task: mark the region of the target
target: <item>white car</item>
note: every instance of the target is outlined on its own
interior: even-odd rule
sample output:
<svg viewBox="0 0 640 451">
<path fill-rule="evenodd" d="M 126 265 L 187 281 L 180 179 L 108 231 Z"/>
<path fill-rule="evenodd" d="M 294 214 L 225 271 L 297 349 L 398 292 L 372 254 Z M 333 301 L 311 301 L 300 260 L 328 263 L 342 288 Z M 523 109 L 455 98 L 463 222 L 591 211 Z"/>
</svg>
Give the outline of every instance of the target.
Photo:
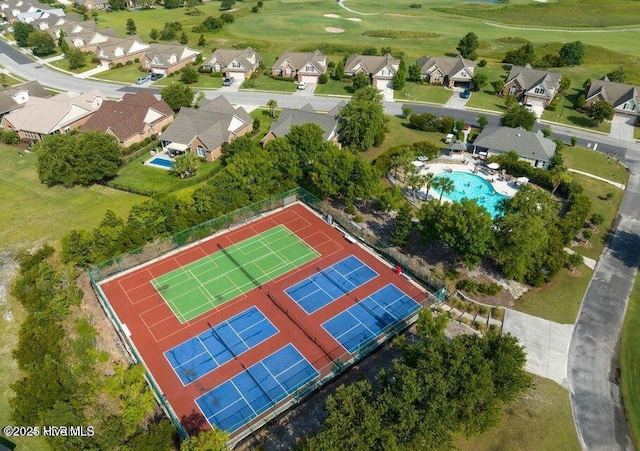
<svg viewBox="0 0 640 451">
<path fill-rule="evenodd" d="M 297 89 L 300 90 L 305 90 L 307 86 L 307 82 L 302 82 L 298 84 Z"/>
</svg>

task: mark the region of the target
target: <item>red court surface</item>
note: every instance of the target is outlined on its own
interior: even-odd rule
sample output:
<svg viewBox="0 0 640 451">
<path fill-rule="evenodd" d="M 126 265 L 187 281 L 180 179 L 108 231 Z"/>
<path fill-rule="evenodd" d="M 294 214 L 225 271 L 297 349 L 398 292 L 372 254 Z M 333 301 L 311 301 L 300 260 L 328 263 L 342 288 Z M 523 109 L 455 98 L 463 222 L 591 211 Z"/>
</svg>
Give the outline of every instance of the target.
<svg viewBox="0 0 640 451">
<path fill-rule="evenodd" d="M 322 326 L 325 321 L 353 306 L 357 299 L 363 299 L 385 286 L 392 283 L 417 302 L 423 305 L 428 295 L 415 284 L 395 273 L 390 265 L 362 247 L 347 240 L 341 232 L 325 222 L 322 218 L 302 204 L 295 203 L 230 231 L 226 231 L 106 280 L 98 284 L 120 320 L 131 333 L 129 338 L 136 348 L 169 404 L 189 433 L 210 427 L 194 400 L 277 350 L 290 343 L 324 376 L 330 372 L 332 360 L 348 361 L 351 356 Z M 321 256 L 287 273 L 184 323 L 180 322 L 150 282 L 154 278 L 218 251 L 217 243 L 228 246 L 278 225 L 284 225 L 318 252 Z M 255 305 L 279 331 L 274 335 L 186 386 L 181 381 L 165 357 L 164 352 L 245 310 Z M 352 254 L 379 274 L 349 293 L 309 315 L 283 291 L 287 288 L 317 273 L 319 268 L 326 268 Z M 267 292 L 278 301 L 279 307 L 270 299 Z M 303 331 L 296 323 L 303 325 Z"/>
</svg>

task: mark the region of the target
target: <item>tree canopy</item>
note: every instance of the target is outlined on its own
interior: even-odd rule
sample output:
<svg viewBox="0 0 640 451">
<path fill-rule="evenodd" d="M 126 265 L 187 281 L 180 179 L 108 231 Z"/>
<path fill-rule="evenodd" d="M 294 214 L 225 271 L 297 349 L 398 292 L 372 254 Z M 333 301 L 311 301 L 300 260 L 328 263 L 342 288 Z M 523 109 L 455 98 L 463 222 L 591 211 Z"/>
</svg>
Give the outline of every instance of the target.
<svg viewBox="0 0 640 451">
<path fill-rule="evenodd" d="M 524 106 L 516 103 L 507 109 L 501 120 L 501 125 L 508 127 L 516 128 L 521 127 L 526 130 L 531 131 L 533 128 L 537 120 L 536 115 Z"/>
<path fill-rule="evenodd" d="M 580 41 L 575 41 L 573 42 L 569 42 L 564 44 L 559 51 L 559 55 L 565 65 L 570 66 L 574 66 L 582 64 L 584 59 L 586 50 L 584 44 Z"/>
<path fill-rule="evenodd" d="M 599 124 L 605 120 L 611 120 L 613 117 L 615 112 L 613 106 L 609 103 L 603 100 L 599 100 L 591 105 L 587 110 L 587 115 L 597 124 Z"/>
<path fill-rule="evenodd" d="M 194 92 L 190 87 L 181 83 L 173 82 L 170 84 L 162 88 L 160 92 L 161 97 L 174 111 L 178 111 L 182 106 L 189 107 L 192 105 L 194 98 Z"/>
<path fill-rule="evenodd" d="M 357 90 L 350 101 L 339 113 L 339 127 L 343 134 L 344 143 L 348 146 L 356 150 L 363 151 L 371 147 L 380 145 L 384 140 L 387 129 L 388 118 L 385 114 L 382 102 L 383 98 L 379 90 L 371 86 L 367 86 Z"/>
<path fill-rule="evenodd" d="M 477 59 L 477 55 L 476 51 L 479 47 L 479 39 L 477 35 L 473 32 L 469 32 L 460 40 L 456 48 L 460 54 L 463 58 L 473 60 Z"/>
</svg>

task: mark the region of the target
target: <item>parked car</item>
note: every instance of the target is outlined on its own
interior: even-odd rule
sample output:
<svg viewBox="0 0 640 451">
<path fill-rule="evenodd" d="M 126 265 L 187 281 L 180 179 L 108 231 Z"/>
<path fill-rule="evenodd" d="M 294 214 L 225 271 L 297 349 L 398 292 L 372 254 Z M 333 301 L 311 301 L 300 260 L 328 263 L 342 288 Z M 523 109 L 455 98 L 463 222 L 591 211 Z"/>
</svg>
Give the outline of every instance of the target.
<svg viewBox="0 0 640 451">
<path fill-rule="evenodd" d="M 163 76 L 163 74 L 157 73 L 151 73 L 149 76 L 149 80 L 154 81 L 156 81 L 162 78 Z"/>
<path fill-rule="evenodd" d="M 137 79 L 136 84 L 140 85 L 145 83 L 149 78 L 149 76 L 142 76 Z"/>
<path fill-rule="evenodd" d="M 302 82 L 298 84 L 297 89 L 300 90 L 305 90 L 307 86 L 307 82 Z"/>
<path fill-rule="evenodd" d="M 222 85 L 225 86 L 231 86 L 235 80 L 234 77 L 227 77 L 223 79 L 223 81 Z"/>
<path fill-rule="evenodd" d="M 469 88 L 468 88 L 464 90 L 460 95 L 461 98 L 466 99 L 470 98 L 471 92 Z"/>
</svg>

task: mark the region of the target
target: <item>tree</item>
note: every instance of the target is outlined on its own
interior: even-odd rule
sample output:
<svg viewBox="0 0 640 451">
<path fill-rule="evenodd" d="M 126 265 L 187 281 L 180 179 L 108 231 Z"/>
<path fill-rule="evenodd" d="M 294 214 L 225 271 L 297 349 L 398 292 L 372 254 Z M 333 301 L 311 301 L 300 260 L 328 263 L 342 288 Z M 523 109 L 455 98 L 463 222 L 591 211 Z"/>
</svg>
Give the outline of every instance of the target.
<svg viewBox="0 0 640 451">
<path fill-rule="evenodd" d="M 273 118 L 275 118 L 275 111 L 278 106 L 278 104 L 276 100 L 274 99 L 270 99 L 266 104 L 269 109 L 269 115 Z"/>
<path fill-rule="evenodd" d="M 428 201 L 429 192 L 434 180 L 434 174 L 430 172 L 425 173 L 427 174 L 422 175 L 422 185 L 426 188 L 426 192 L 425 199 L 427 199 Z"/>
<path fill-rule="evenodd" d="M 521 127 L 526 130 L 531 131 L 537 120 L 536 115 L 530 111 L 523 105 L 516 104 L 509 108 L 507 110 L 501 120 L 501 125 L 507 127 L 516 128 Z"/>
<path fill-rule="evenodd" d="M 37 56 L 45 56 L 55 52 L 55 42 L 51 36 L 47 33 L 42 31 L 34 31 L 29 35 L 27 43 L 32 49 L 33 54 Z"/>
<path fill-rule="evenodd" d="M 398 70 L 393 78 L 393 90 L 399 90 L 403 89 L 406 83 L 407 72 L 405 60 L 401 59 Z"/>
<path fill-rule="evenodd" d="M 235 0 L 222 0 L 220 8 L 220 10 L 225 10 L 225 11 L 230 9 L 234 6 L 235 2 Z"/>
<path fill-rule="evenodd" d="M 498 79 L 491 84 L 494 88 L 494 93 L 497 95 L 501 96 L 503 93 L 505 85 L 505 83 L 503 79 Z"/>
<path fill-rule="evenodd" d="M 399 246 L 404 246 L 408 243 L 411 232 L 413 228 L 412 215 L 412 209 L 410 203 L 404 202 L 397 213 L 395 223 L 390 238 L 391 242 Z"/>
<path fill-rule="evenodd" d="M 174 9 L 182 6 L 184 2 L 182 1 L 184 0 L 164 0 L 163 4 L 165 9 Z"/>
<path fill-rule="evenodd" d="M 182 83 L 187 84 L 192 84 L 197 82 L 199 78 L 199 74 L 193 65 L 187 65 L 181 69 L 181 74 L 180 79 Z"/>
<path fill-rule="evenodd" d="M 565 65 L 570 66 L 574 66 L 582 64 L 585 56 L 585 48 L 581 41 L 576 41 L 570 42 L 564 44 L 559 51 L 559 55 Z"/>
<path fill-rule="evenodd" d="M 339 127 L 343 135 L 343 142 L 354 149 L 362 151 L 374 146 L 378 146 L 384 141 L 384 137 L 387 131 L 387 127 L 388 119 L 385 114 L 382 102 L 383 98 L 379 90 L 370 86 L 368 86 L 356 91 L 348 104 L 339 112 Z"/>
<path fill-rule="evenodd" d="M 57 43 L 58 46 L 61 51 L 66 54 L 70 49 L 70 48 L 65 39 L 66 35 L 63 30 L 60 30 L 60 32 Z"/>
<path fill-rule="evenodd" d="M 444 177 L 435 180 L 438 182 L 437 187 L 440 191 L 439 205 L 442 203 L 442 198 L 444 194 L 448 194 L 454 191 L 455 187 L 454 183 L 451 179 Z"/>
<path fill-rule="evenodd" d="M 487 74 L 483 72 L 479 71 L 475 71 L 475 72 L 472 78 L 472 86 L 474 91 L 478 91 L 484 87 L 487 84 L 488 78 Z"/>
<path fill-rule="evenodd" d="M 169 85 L 162 88 L 160 92 L 162 100 L 164 100 L 174 111 L 178 111 L 182 107 L 188 107 L 192 105 L 194 97 L 194 92 L 190 87 L 180 83 L 173 82 Z"/>
<path fill-rule="evenodd" d="M 153 28 L 150 31 L 150 37 L 151 41 L 157 41 L 159 38 L 159 32 L 157 29 Z"/>
<path fill-rule="evenodd" d="M 586 229 L 582 231 L 582 235 L 585 241 L 585 244 L 589 244 L 589 242 L 592 236 L 592 231 L 588 229 Z"/>
<path fill-rule="evenodd" d="M 609 80 L 610 81 L 614 82 L 623 83 L 626 81 L 626 74 L 623 69 L 621 65 L 618 68 L 606 74 L 606 75 Z"/>
<path fill-rule="evenodd" d="M 175 158 L 175 161 L 171 168 L 174 172 L 178 174 L 180 178 L 185 178 L 194 176 L 200 164 L 200 159 L 195 153 L 191 152 L 186 152 L 186 153 Z"/>
<path fill-rule="evenodd" d="M 590 218 L 589 221 L 590 221 L 592 225 L 594 230 L 596 230 L 598 226 L 603 224 L 605 219 L 603 214 L 599 213 L 593 213 Z"/>
<path fill-rule="evenodd" d="M 595 124 L 599 124 L 605 120 L 611 120 L 615 113 L 612 105 L 604 100 L 599 100 L 591 105 L 587 110 L 587 116 L 593 120 Z"/>
<path fill-rule="evenodd" d="M 21 47 L 25 47 L 29 46 L 28 42 L 30 36 L 35 30 L 33 26 L 29 24 L 20 21 L 16 21 L 13 25 L 14 28 L 13 35 L 17 43 Z"/>
<path fill-rule="evenodd" d="M 352 81 L 353 85 L 355 91 L 359 90 L 368 86 L 371 86 L 371 82 L 368 76 L 362 72 L 358 72 L 352 77 Z"/>
<path fill-rule="evenodd" d="M 193 436 L 188 439 L 180 443 L 180 451 L 201 451 L 205 450 L 210 451 L 225 451 L 227 448 L 226 444 L 229 438 L 227 432 L 214 428 L 206 431 L 202 431 L 195 436 Z"/>
<path fill-rule="evenodd" d="M 235 156 L 242 153 L 250 154 L 254 149 L 254 145 L 253 141 L 249 137 L 245 135 L 237 138 L 229 142 L 224 143 L 221 150 L 223 161 L 225 164 L 231 160 Z"/>
<path fill-rule="evenodd" d="M 206 46 L 206 40 L 203 34 L 200 34 L 197 46 L 203 47 Z"/>
<path fill-rule="evenodd" d="M 344 62 L 341 60 L 339 60 L 334 69 L 332 76 L 335 80 L 341 80 L 344 76 Z"/>
<path fill-rule="evenodd" d="M 96 182 L 108 180 L 116 175 L 120 164 L 121 149 L 114 137 L 100 132 L 87 132 L 80 135 L 58 134 L 48 136 L 34 146 L 37 157 L 36 167 L 41 182 L 50 186 L 61 184 L 66 186 L 81 185 L 89 185 Z"/>
<path fill-rule="evenodd" d="M 126 22 L 126 31 L 127 35 L 133 35 L 136 33 L 137 29 L 136 25 L 133 19 L 129 18 Z"/>
<path fill-rule="evenodd" d="M 484 115 L 479 115 L 477 119 L 477 123 L 481 129 L 484 129 L 488 124 L 488 118 Z"/>
<path fill-rule="evenodd" d="M 126 4 L 125 0 L 110 0 L 109 5 L 110 8 L 115 11 L 124 10 L 127 8 L 127 4 Z M 92 14 L 93 15 L 94 19 L 95 20 L 97 16 L 93 14 L 97 11 L 93 11 Z"/>
<path fill-rule="evenodd" d="M 576 268 L 583 264 L 584 260 L 582 256 L 580 254 L 576 253 L 571 253 L 568 258 L 567 263 L 571 270 L 571 272 L 574 272 Z"/>
<path fill-rule="evenodd" d="M 519 66 L 524 66 L 533 63 L 535 56 L 534 48 L 532 43 L 528 42 L 520 48 L 513 50 L 507 52 L 502 62 Z"/>
<path fill-rule="evenodd" d="M 469 32 L 460 40 L 456 48 L 460 54 L 463 58 L 473 60 L 477 59 L 476 51 L 479 46 L 479 40 L 476 34 L 472 32 Z"/>
<path fill-rule="evenodd" d="M 69 49 L 66 54 L 66 58 L 70 69 L 77 69 L 85 66 L 87 57 L 85 53 L 78 49 Z"/>
<path fill-rule="evenodd" d="M 420 68 L 417 64 L 417 63 L 410 66 L 409 65 L 408 73 L 408 77 L 410 81 L 416 82 L 420 81 L 421 77 Z"/>
<path fill-rule="evenodd" d="M 414 200 L 417 200 L 416 194 L 417 192 L 420 188 L 422 184 L 422 179 L 420 175 L 414 172 L 407 175 L 406 180 L 407 185 L 410 187 Z"/>
<path fill-rule="evenodd" d="M 188 35 L 183 31 L 180 37 L 179 42 L 184 45 L 185 45 L 188 43 L 189 39 Z"/>
</svg>

